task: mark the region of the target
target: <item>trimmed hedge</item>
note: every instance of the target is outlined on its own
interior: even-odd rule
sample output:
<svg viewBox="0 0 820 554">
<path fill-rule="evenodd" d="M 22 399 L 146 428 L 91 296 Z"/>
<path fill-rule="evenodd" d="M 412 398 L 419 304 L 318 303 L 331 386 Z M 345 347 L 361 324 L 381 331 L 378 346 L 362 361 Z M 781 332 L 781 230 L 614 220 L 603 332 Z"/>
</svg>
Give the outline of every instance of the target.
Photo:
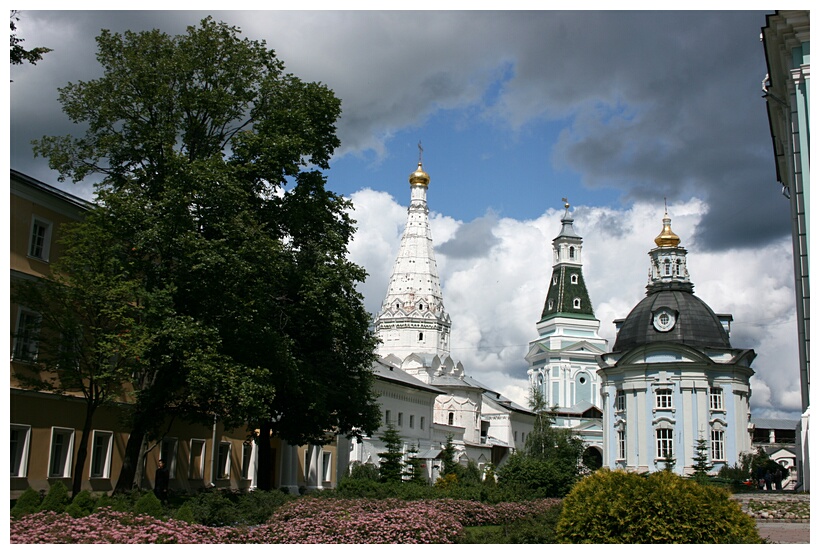
<svg viewBox="0 0 820 554">
<path fill-rule="evenodd" d="M 754 520 L 742 512 L 739 504 L 731 499 L 729 493 L 722 489 L 685 479 L 665 470 L 646 475 L 601 469 L 578 483 L 564 500 L 562 512 L 556 527 L 556 542 L 569 544 L 594 543 L 638 544 L 643 543 L 666 544 L 752 544 L 761 542 Z"/>
</svg>

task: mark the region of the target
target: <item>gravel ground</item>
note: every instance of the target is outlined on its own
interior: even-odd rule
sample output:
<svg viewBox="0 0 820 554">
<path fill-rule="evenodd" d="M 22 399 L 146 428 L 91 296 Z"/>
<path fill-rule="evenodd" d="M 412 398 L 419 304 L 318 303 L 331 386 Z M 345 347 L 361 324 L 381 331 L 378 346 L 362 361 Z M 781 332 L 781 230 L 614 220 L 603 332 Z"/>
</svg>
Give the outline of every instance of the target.
<svg viewBox="0 0 820 554">
<path fill-rule="evenodd" d="M 737 494 L 733 498 L 741 503 L 743 511 L 755 518 L 760 536 L 771 544 L 810 544 L 810 498 L 809 494 L 774 492 L 761 492 Z"/>
</svg>

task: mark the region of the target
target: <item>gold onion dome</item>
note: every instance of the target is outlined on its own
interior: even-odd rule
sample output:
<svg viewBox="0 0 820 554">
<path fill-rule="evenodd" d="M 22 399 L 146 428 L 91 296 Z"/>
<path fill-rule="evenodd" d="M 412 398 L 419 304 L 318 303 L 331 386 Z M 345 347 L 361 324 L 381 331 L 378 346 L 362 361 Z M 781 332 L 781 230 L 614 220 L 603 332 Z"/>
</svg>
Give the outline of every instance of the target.
<svg viewBox="0 0 820 554">
<path fill-rule="evenodd" d="M 426 187 L 430 183 L 430 178 L 428 174 L 422 169 L 422 164 L 423 163 L 419 162 L 416 171 L 412 172 L 409 177 L 409 181 L 411 185 L 421 185 Z"/>
<path fill-rule="evenodd" d="M 654 240 L 658 247 L 675 247 L 679 245 L 681 239 L 671 230 L 671 220 L 666 212 L 663 221 L 663 228 L 661 232 Z"/>
</svg>

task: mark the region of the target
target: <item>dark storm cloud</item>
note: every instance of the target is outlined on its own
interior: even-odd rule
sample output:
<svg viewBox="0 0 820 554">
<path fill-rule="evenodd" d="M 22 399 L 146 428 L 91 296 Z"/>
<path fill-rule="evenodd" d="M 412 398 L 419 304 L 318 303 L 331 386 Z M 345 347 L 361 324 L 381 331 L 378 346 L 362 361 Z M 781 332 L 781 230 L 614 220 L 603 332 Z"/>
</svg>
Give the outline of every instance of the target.
<svg viewBox="0 0 820 554">
<path fill-rule="evenodd" d="M 482 217 L 461 225 L 457 230 L 454 237 L 438 246 L 437 251 L 453 259 L 467 259 L 485 256 L 494 246 L 500 243 L 500 239 L 493 234 L 493 229 L 498 225 L 498 220 L 495 214 L 490 213 Z"/>
<path fill-rule="evenodd" d="M 558 121 L 564 128 L 548 156 L 556 169 L 577 173 L 584 186 L 594 190 L 618 190 L 625 205 L 640 200 L 659 203 L 696 197 L 707 203 L 710 209 L 693 237 L 704 250 L 719 250 L 772 241 L 789 234 L 789 222 L 775 177 L 768 122 L 759 86 L 767 70 L 758 32 L 765 23 L 765 12 L 733 11 L 640 12 L 628 11 L 537 12 L 271 11 L 213 12 L 215 18 L 240 27 L 247 38 L 264 39 L 294 73 L 305 79 L 326 82 L 342 100 L 343 114 L 338 125 L 343 154 L 371 151 L 383 157 L 389 137 L 404 129 L 421 126 L 435 111 L 464 108 L 504 129 L 519 129 L 534 121 Z M 17 66 L 12 70 L 11 166 L 51 183 L 55 179 L 42 160 L 32 159 L 30 141 L 36 137 L 76 132 L 56 105 L 57 86 L 99 75 L 94 40 L 102 27 L 117 31 L 157 28 L 178 35 L 208 14 L 202 11 L 62 12 L 23 12 L 19 28 L 27 46 L 44 45 L 55 49 L 35 66 Z"/>
</svg>

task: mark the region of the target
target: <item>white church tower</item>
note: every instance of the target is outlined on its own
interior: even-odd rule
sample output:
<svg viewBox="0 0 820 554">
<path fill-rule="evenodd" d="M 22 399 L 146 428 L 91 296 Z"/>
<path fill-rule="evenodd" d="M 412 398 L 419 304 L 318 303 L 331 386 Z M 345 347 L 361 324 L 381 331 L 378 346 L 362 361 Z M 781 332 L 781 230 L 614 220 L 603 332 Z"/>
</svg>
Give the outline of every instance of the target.
<svg viewBox="0 0 820 554">
<path fill-rule="evenodd" d="M 423 170 L 421 159 L 417 169 L 410 174 L 411 198 L 406 225 L 381 310 L 375 321 L 375 333 L 382 340 L 377 353 L 382 357 L 392 354 L 402 359 L 413 353 L 431 354 L 443 359 L 449 355 L 451 320 L 444 308 L 439 277 L 437 270 L 428 218 L 427 193 L 430 176 Z"/>
<path fill-rule="evenodd" d="M 557 425 L 570 428 L 583 439 L 594 455 L 602 460 L 603 442 L 601 422 L 602 412 L 597 356 L 606 353 L 607 341 L 598 335 L 600 323 L 596 318 L 583 276 L 582 248 L 583 239 L 575 231 L 573 225 L 574 220 L 569 211 L 570 205 L 565 198 L 561 232 L 553 241 L 553 268 L 540 321 L 536 325 L 539 337 L 530 343 L 526 358 L 529 364 L 528 374 L 530 387 L 540 391 L 547 406 L 555 412 Z"/>
</svg>

